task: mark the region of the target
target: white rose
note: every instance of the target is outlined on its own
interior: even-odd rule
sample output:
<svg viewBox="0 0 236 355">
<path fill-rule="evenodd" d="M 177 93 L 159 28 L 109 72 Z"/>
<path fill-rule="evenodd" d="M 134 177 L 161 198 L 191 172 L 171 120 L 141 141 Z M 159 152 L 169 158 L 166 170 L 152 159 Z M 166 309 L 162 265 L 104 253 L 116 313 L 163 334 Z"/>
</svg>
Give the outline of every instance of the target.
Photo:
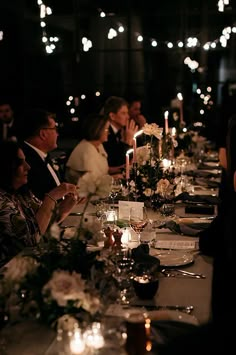
<svg viewBox="0 0 236 355">
<path fill-rule="evenodd" d="M 82 306 L 84 309 L 92 314 L 96 313 L 99 309 L 101 304 L 99 298 L 90 294 L 90 293 L 85 292 L 84 295 L 83 301 L 82 302 Z"/>
<path fill-rule="evenodd" d="M 18 282 L 22 280 L 28 273 L 32 273 L 37 269 L 38 265 L 38 264 L 35 259 L 32 258 L 28 256 L 16 256 L 7 264 L 6 269 L 4 273 L 4 277 L 9 280 L 11 281 Z"/>
<path fill-rule="evenodd" d="M 81 197 L 85 197 L 89 196 L 96 195 L 103 198 L 108 196 L 111 190 L 112 177 L 110 175 L 106 175 L 99 177 L 91 173 L 86 173 L 80 178 L 78 183 L 79 187 L 79 196 Z"/>
<path fill-rule="evenodd" d="M 148 197 L 152 195 L 152 191 L 151 188 L 146 188 L 143 193 L 144 193 L 144 195 Z"/>
<path fill-rule="evenodd" d="M 50 227 L 49 233 L 50 231 L 50 236 L 58 240 L 60 240 L 61 230 L 58 224 L 57 223 L 53 223 Z"/>
<path fill-rule="evenodd" d="M 73 331 L 75 327 L 78 323 L 78 321 L 73 317 L 67 314 L 65 314 L 57 320 L 57 328 L 66 331 Z"/>
<path fill-rule="evenodd" d="M 50 293 L 50 297 L 57 302 L 59 306 L 66 306 L 69 300 L 76 301 L 79 307 L 78 301 L 82 300 L 84 296 L 85 282 L 82 278 L 80 274 L 73 272 L 72 274 L 67 271 L 60 270 L 58 271 L 54 271 L 52 277 L 46 285 L 44 286 L 43 291 L 44 295 L 48 290 Z"/>
</svg>

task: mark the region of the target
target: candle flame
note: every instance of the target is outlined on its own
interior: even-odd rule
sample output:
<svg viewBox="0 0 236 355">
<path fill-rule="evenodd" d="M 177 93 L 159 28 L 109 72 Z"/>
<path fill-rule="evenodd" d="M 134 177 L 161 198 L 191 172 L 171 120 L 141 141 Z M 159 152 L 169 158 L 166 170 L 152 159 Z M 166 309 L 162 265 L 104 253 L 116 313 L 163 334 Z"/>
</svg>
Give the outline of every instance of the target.
<svg viewBox="0 0 236 355">
<path fill-rule="evenodd" d="M 129 149 L 126 153 L 126 157 L 127 156 L 133 152 L 133 148 Z"/>
<path fill-rule="evenodd" d="M 139 136 L 143 133 L 143 130 L 140 130 L 136 132 L 133 137 L 134 137 L 134 139 Z"/>
</svg>

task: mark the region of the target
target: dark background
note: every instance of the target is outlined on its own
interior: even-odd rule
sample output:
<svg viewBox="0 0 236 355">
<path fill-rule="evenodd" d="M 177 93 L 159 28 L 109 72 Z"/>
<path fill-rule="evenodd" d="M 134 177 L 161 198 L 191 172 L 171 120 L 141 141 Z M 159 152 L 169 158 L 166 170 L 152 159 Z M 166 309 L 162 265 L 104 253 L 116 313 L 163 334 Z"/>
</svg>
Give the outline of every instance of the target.
<svg viewBox="0 0 236 355">
<path fill-rule="evenodd" d="M 0 44 L 0 96 L 9 96 L 17 113 L 21 113 L 25 107 L 43 107 L 56 113 L 59 120 L 69 125 L 73 116 L 79 118 L 92 111 L 99 110 L 107 97 L 111 95 L 128 96 L 136 93 L 143 98 L 143 110 L 150 122 L 162 122 L 163 113 L 180 90 L 184 95 L 184 117 L 188 124 L 201 119 L 214 128 L 221 108 L 227 101 L 227 107 L 231 106 L 232 98 L 230 86 L 236 82 L 236 34 L 232 34 L 226 49 L 217 45 L 216 49 L 208 51 L 203 50 L 202 43 L 219 38 L 225 26 L 236 24 L 236 1 L 231 1 L 224 13 L 218 13 L 217 0 L 199 1 L 182 0 L 148 1 L 126 0 L 122 1 L 48 0 L 43 3 L 52 8 L 53 14 L 46 18 L 48 35 L 56 36 L 60 38 L 55 51 L 51 54 L 47 54 L 41 39 L 42 33 L 39 17 L 39 8 L 36 1 L 0 0 L 0 28 L 4 33 L 4 37 Z M 213 88 L 212 95 L 213 105 L 207 109 L 204 116 L 200 116 L 199 111 L 203 103 L 195 92 L 196 87 L 200 87 L 204 92 L 209 84 Z M 175 43 L 190 36 L 197 36 L 202 45 L 195 48 L 178 48 Z M 126 31 L 112 40 L 106 39 L 109 27 L 117 28 L 117 23 L 122 23 Z M 75 114 L 71 115 L 65 103 L 70 95 L 78 97 L 79 101 Z M 201 71 L 192 72 L 183 62 L 186 55 L 199 62 Z M 93 41 L 93 47 L 87 52 L 83 52 L 81 40 L 84 35 Z M 159 42 L 156 48 L 151 47 L 150 41 L 153 37 Z M 137 32 L 145 37 L 141 44 L 136 41 Z M 171 41 L 176 45 L 171 49 L 167 49 L 166 41 Z M 108 14 L 104 19 L 99 17 L 100 8 Z M 102 94 L 98 97 L 94 96 L 97 89 Z M 86 94 L 86 100 L 81 100 L 81 94 Z"/>
</svg>

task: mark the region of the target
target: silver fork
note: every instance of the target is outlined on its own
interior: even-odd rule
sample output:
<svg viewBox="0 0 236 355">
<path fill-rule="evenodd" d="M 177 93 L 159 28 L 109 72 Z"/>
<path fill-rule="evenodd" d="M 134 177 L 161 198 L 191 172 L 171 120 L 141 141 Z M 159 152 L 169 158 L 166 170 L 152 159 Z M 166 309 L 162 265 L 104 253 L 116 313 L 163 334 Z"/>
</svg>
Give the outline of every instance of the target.
<svg viewBox="0 0 236 355">
<path fill-rule="evenodd" d="M 181 277 L 179 276 L 194 278 L 201 279 L 206 278 L 206 276 L 202 274 L 197 273 L 189 272 L 183 270 L 175 269 L 162 269 L 161 272 L 167 277 Z"/>
</svg>

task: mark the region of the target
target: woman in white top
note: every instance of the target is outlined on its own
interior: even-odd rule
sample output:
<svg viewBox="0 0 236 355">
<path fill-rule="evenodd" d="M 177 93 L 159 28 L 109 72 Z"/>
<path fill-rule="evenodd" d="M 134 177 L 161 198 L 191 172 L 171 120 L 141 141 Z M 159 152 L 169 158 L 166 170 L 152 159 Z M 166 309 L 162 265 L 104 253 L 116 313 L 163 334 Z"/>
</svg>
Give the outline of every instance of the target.
<svg viewBox="0 0 236 355">
<path fill-rule="evenodd" d="M 66 174 L 65 176 L 67 181 L 73 183 L 77 184 L 79 177 L 83 175 L 86 172 L 90 172 L 97 176 L 109 174 L 109 169 L 107 159 L 107 154 L 103 147 L 103 142 L 107 141 L 108 135 L 109 122 L 108 119 L 98 114 L 92 114 L 87 117 L 84 121 L 81 128 L 83 138 L 76 147 L 72 151 L 66 164 Z"/>
</svg>

